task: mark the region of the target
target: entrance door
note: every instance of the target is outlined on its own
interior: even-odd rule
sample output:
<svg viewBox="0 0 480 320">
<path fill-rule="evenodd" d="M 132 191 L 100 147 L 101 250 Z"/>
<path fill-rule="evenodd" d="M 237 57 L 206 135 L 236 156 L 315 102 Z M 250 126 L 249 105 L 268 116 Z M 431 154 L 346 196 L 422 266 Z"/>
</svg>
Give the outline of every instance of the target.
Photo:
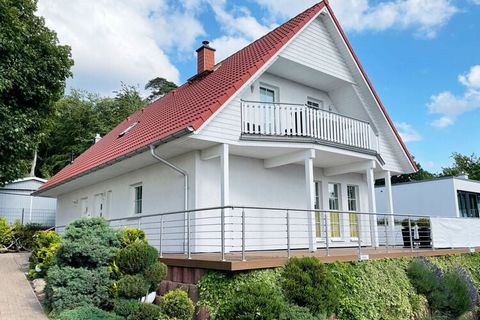
<svg viewBox="0 0 480 320">
<path fill-rule="evenodd" d="M 98 216 L 103 217 L 105 204 L 104 205 L 105 199 L 105 193 L 102 193 L 95 195 L 95 199 L 94 216 Z"/>
</svg>

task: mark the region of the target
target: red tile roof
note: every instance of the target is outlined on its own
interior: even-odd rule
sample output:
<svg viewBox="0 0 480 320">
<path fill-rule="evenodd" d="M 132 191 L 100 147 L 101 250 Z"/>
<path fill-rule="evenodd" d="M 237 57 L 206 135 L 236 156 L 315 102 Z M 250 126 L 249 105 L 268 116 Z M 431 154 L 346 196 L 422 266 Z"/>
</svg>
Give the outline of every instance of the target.
<svg viewBox="0 0 480 320">
<path fill-rule="evenodd" d="M 41 187 L 40 191 L 49 189 L 98 167 L 114 161 L 120 157 L 129 155 L 141 148 L 188 128 L 197 129 L 211 116 L 261 67 L 325 6 L 322 2 L 315 5 L 219 63 L 215 71 L 208 73 L 203 77 L 184 84 L 174 91 L 159 99 L 144 109 L 138 111 L 125 120 L 100 140 L 54 176 L 45 184 Z M 138 124 L 122 137 L 118 135 L 137 120 Z"/>
<path fill-rule="evenodd" d="M 130 155 L 149 145 L 190 128 L 196 130 L 208 119 L 246 82 L 303 27 L 325 7 L 325 2 L 336 24 L 340 27 L 327 1 L 322 1 L 303 12 L 249 45 L 219 63 L 212 72 L 204 72 L 201 76 L 186 83 L 153 103 L 147 107 L 135 113 L 121 123 L 98 142 L 91 147 L 53 177 L 38 190 L 42 191 L 52 188 L 81 175 Z M 406 153 L 415 169 L 414 162 L 406 148 L 367 78 L 368 83 Z M 367 77 L 342 31 L 341 32 L 344 38 L 365 77 Z M 139 123 L 122 137 L 118 135 L 135 122 Z"/>
</svg>

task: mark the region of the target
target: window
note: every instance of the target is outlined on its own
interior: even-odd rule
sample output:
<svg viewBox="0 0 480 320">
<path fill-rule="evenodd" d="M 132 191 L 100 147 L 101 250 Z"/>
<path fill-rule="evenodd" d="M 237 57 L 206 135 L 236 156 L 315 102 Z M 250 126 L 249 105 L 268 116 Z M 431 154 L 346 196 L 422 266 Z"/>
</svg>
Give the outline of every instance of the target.
<svg viewBox="0 0 480 320">
<path fill-rule="evenodd" d="M 478 218 L 479 216 L 480 198 L 480 194 L 464 191 L 457 190 L 458 205 L 461 217 L 467 217 L 471 218 L 474 217 Z"/>
<path fill-rule="evenodd" d="M 323 109 L 323 101 L 309 97 L 307 97 L 307 106 L 308 106 L 315 109 Z"/>
<path fill-rule="evenodd" d="M 81 215 L 84 216 L 89 216 L 88 205 L 88 197 L 85 197 L 80 199 L 81 209 Z"/>
<path fill-rule="evenodd" d="M 348 185 L 347 188 L 348 211 L 352 211 L 354 212 L 358 210 L 358 187 L 356 186 Z M 350 236 L 352 238 L 358 238 L 358 218 L 357 214 L 353 213 L 349 214 Z"/>
<path fill-rule="evenodd" d="M 143 186 L 141 185 L 136 185 L 138 186 L 134 186 L 134 213 L 137 214 L 141 214 L 142 212 L 143 191 Z"/>
<path fill-rule="evenodd" d="M 316 211 L 315 213 L 316 235 L 317 238 L 322 238 L 322 227 L 325 219 L 321 219 L 325 216 L 320 212 Z M 315 181 L 315 204 L 314 208 L 320 210 L 321 208 L 321 185 L 320 187 L 321 182 L 317 181 L 316 183 Z"/>
<path fill-rule="evenodd" d="M 275 94 L 275 90 L 270 88 L 267 88 L 263 86 L 261 86 L 260 89 L 260 100 L 261 102 L 270 103 L 274 103 L 276 99 Z"/>
<path fill-rule="evenodd" d="M 128 127 L 118 135 L 118 138 L 122 137 L 132 129 L 140 122 L 138 121 L 133 122 L 129 127 Z"/>
<path fill-rule="evenodd" d="M 329 210 L 339 210 L 340 206 L 339 199 L 339 191 L 340 187 L 339 184 L 333 183 L 328 183 L 329 201 Z M 330 236 L 333 238 L 338 238 L 341 236 L 340 229 L 340 212 L 330 212 Z"/>
</svg>

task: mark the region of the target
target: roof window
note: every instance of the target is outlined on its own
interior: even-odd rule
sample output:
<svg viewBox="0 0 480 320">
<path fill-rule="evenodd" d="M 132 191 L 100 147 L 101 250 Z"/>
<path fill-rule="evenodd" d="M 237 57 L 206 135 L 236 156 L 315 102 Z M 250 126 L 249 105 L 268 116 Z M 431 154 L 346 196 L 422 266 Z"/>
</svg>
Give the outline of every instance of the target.
<svg viewBox="0 0 480 320">
<path fill-rule="evenodd" d="M 140 122 L 138 121 L 136 121 L 134 122 L 118 135 L 118 138 L 122 137 L 126 134 L 132 129 Z"/>
</svg>

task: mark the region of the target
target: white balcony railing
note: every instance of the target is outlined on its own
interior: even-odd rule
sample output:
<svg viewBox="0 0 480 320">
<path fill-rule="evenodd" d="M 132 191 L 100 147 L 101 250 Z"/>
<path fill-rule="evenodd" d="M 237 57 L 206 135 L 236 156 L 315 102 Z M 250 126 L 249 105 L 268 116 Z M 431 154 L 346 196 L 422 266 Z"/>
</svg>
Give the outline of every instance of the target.
<svg viewBox="0 0 480 320">
<path fill-rule="evenodd" d="M 369 123 L 364 121 L 299 104 L 269 103 L 242 101 L 241 109 L 242 115 L 242 134 L 270 136 L 303 137 L 313 138 L 319 140 L 365 149 L 374 150 L 378 151 L 378 140 Z"/>
</svg>

